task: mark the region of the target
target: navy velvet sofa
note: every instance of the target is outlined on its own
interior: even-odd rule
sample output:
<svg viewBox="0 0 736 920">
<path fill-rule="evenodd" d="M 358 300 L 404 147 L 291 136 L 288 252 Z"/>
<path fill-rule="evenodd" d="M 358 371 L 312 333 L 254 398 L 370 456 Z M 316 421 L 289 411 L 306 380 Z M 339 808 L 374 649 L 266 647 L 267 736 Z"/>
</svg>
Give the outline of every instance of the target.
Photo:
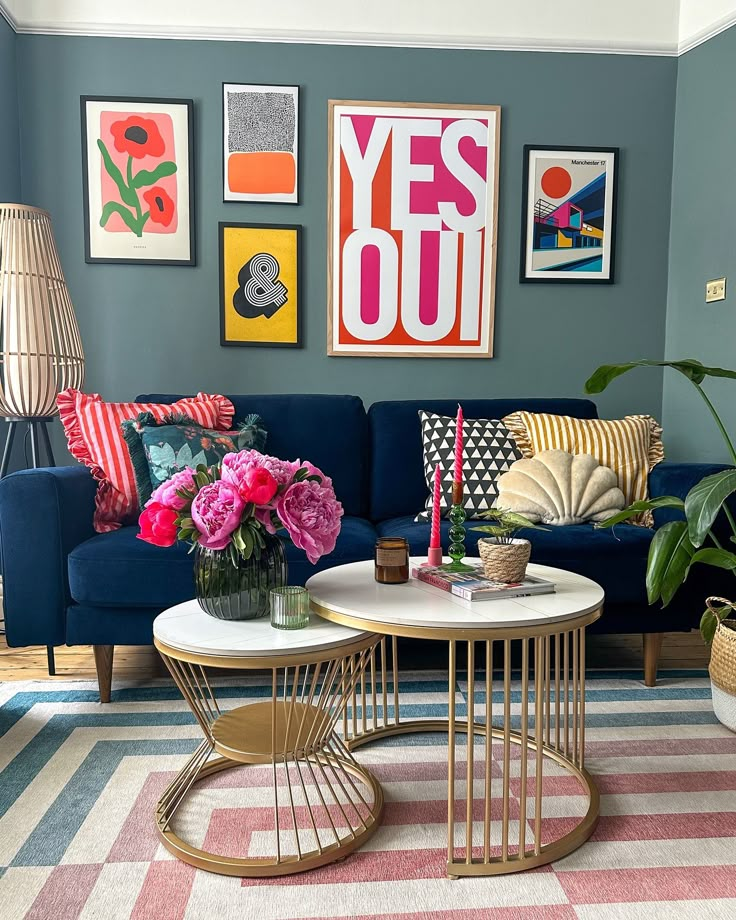
<svg viewBox="0 0 736 920">
<path fill-rule="evenodd" d="M 182 544 L 165 550 L 136 539 L 137 525 L 98 535 L 92 525 L 95 483 L 86 467 L 74 466 L 17 472 L 0 481 L 0 532 L 7 640 L 10 646 L 47 645 L 52 650 L 55 645 L 94 645 L 102 698 L 108 699 L 114 645 L 144 645 L 152 643 L 152 621 L 163 609 L 193 597 L 192 558 Z M 290 582 L 298 585 L 319 569 L 371 558 L 378 535 L 405 535 L 415 554 L 426 552 L 430 525 L 413 522 L 426 497 L 418 409 L 454 416 L 457 399 L 378 402 L 367 411 L 359 397 L 323 395 L 255 395 L 231 397 L 236 408 L 236 420 L 251 412 L 261 414 L 269 433 L 266 451 L 284 459 L 309 459 L 331 476 L 346 513 L 335 551 L 314 568 L 294 546 L 287 546 Z M 701 566 L 665 612 L 646 603 L 645 570 L 652 530 L 625 524 L 612 531 L 582 525 L 529 532 L 533 561 L 566 568 L 596 580 L 606 589 L 606 611 L 594 628 L 605 633 L 644 633 L 648 684 L 656 679 L 656 656 L 663 631 L 689 630 L 698 624 L 706 594 L 720 593 L 719 573 Z M 559 413 L 582 418 L 597 417 L 595 403 L 582 399 L 503 399 L 463 399 L 466 418 L 500 418 L 515 410 Z M 714 464 L 683 464 L 664 461 L 650 475 L 650 493 L 683 495 L 704 475 L 724 468 Z M 145 394 L 139 401 L 172 402 L 181 394 Z M 468 554 L 477 555 L 477 534 L 468 529 Z M 656 526 L 672 518 L 672 512 L 659 512 Z M 447 544 L 447 523 L 443 523 L 443 545 Z"/>
</svg>

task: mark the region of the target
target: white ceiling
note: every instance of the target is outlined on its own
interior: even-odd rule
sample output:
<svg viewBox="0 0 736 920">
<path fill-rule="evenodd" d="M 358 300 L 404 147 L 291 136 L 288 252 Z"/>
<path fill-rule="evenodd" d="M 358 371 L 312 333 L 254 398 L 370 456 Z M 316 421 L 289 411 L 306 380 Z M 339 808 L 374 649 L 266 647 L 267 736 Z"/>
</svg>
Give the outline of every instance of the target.
<svg viewBox="0 0 736 920">
<path fill-rule="evenodd" d="M 675 55 L 687 50 L 736 23 L 736 0 L 594 0 L 584 3 L 579 0 L 437 0 L 274 0 L 268 4 L 247 0 L 79 0 L 0 0 L 0 10 L 18 32 L 156 37 L 160 38 L 282 41 L 510 49 Z"/>
</svg>

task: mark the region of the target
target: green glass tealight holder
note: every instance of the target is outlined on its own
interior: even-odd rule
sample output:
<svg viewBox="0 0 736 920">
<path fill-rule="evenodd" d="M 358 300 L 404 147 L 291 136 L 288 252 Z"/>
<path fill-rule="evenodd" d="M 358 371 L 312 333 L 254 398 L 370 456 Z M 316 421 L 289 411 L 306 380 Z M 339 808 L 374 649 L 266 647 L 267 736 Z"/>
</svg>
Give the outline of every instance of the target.
<svg viewBox="0 0 736 920">
<path fill-rule="evenodd" d="M 466 513 L 463 506 L 463 488 L 461 482 L 454 482 L 452 493 L 453 503 L 448 517 L 452 525 L 449 530 L 450 544 L 448 548 L 448 554 L 452 561 L 441 566 L 441 570 L 453 572 L 465 572 L 472 571 L 473 567 L 462 562 L 466 554 L 465 547 L 465 538 L 466 532 L 463 525 L 466 519 Z"/>
<path fill-rule="evenodd" d="M 305 588 L 297 586 L 286 586 L 272 589 L 270 593 L 270 602 L 271 624 L 273 628 L 288 630 L 301 629 L 309 626 L 309 595 Z"/>
</svg>

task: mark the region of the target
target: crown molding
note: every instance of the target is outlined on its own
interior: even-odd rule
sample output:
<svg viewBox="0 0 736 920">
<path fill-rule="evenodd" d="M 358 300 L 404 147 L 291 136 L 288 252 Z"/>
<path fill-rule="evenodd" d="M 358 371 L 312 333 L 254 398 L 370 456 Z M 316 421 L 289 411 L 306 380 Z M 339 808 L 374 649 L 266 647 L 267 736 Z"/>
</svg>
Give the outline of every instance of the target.
<svg viewBox="0 0 736 920">
<path fill-rule="evenodd" d="M 677 56 L 678 50 L 676 43 L 619 42 L 580 40 L 561 41 L 549 39 L 502 38 L 416 34 L 365 33 L 292 30 L 265 30 L 241 28 L 200 27 L 196 28 L 171 26 L 126 24 L 125 26 L 113 27 L 92 22 L 77 23 L 73 26 L 63 26 L 50 20 L 26 24 L 13 21 L 5 10 L 6 16 L 18 34 L 32 34 L 173 40 L 255 42 L 297 44 L 325 44 L 336 45 L 479 50 L 670 56 Z M 4 5 L 0 0 L 0 12 Z"/>
<path fill-rule="evenodd" d="M 736 24 L 736 12 L 725 16 L 683 40 L 679 43 L 677 52 L 679 56 L 684 54 L 730 28 Z"/>
<path fill-rule="evenodd" d="M 18 32 L 18 25 L 14 17 L 3 0 L 0 0 L 0 17 L 2 17 L 14 31 Z"/>
<path fill-rule="evenodd" d="M 17 34 L 31 34 L 172 40 L 254 42 L 296 44 L 325 44 L 359 46 L 452 49 L 461 50 L 609 54 L 657 56 L 680 56 L 736 25 L 736 12 L 725 16 L 677 43 L 611 42 L 584 40 L 557 40 L 463 36 L 449 37 L 442 35 L 336 32 L 326 31 L 279 30 L 208 27 L 178 27 L 174 25 L 141 25 L 131 24 L 115 27 L 92 22 L 80 22 L 72 26 L 64 26 L 54 21 L 39 21 L 32 24 L 19 21 L 10 10 L 6 0 L 0 0 L 0 15 Z"/>
</svg>

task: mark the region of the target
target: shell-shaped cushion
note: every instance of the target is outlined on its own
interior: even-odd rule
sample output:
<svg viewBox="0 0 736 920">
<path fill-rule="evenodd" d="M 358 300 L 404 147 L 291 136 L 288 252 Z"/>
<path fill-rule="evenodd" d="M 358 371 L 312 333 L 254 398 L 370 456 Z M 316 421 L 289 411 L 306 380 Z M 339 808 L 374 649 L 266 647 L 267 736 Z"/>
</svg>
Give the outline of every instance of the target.
<svg viewBox="0 0 736 920">
<path fill-rule="evenodd" d="M 533 458 L 517 460 L 497 481 L 498 492 L 497 507 L 524 515 L 532 522 L 553 525 L 568 525 L 592 521 L 601 521 L 625 507 L 624 495 L 617 485 L 617 476 L 610 468 L 601 465 L 593 456 L 586 454 L 572 454 L 558 449 L 538 452 Z"/>
</svg>

